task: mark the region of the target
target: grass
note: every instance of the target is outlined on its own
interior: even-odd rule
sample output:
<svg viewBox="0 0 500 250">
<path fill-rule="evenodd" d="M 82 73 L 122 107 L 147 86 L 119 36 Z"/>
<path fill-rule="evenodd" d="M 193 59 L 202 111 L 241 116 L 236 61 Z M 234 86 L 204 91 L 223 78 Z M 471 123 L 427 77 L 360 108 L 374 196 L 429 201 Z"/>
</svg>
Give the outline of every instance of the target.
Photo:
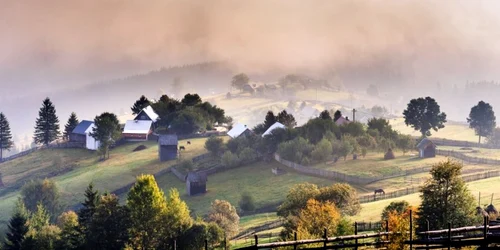
<svg viewBox="0 0 500 250">
<path fill-rule="evenodd" d="M 237 207 L 242 193 L 247 192 L 252 194 L 258 208 L 268 205 L 277 203 L 285 199 L 289 189 L 294 185 L 306 182 L 313 183 L 322 186 L 330 185 L 334 183 L 329 180 L 303 175 L 290 171 L 283 175 L 277 176 L 270 173 L 273 167 L 282 166 L 275 162 L 265 163 L 260 162 L 254 164 L 230 170 L 214 175 L 208 177 L 207 188 L 207 193 L 199 196 L 190 196 L 186 195 L 186 188 L 184 183 L 180 181 L 172 174 L 165 175 L 157 179 L 159 186 L 166 192 L 172 188 L 176 188 L 181 193 L 182 199 L 186 201 L 191 210 L 200 215 L 206 214 L 209 211 L 211 202 L 217 199 L 226 200 Z"/>
<path fill-rule="evenodd" d="M 277 220 L 279 218 L 276 213 L 262 213 L 260 214 L 252 215 L 248 216 L 244 216 L 240 218 L 240 222 L 239 226 L 241 232 L 248 229 L 254 227 L 270 222 Z"/>
<path fill-rule="evenodd" d="M 477 142 L 478 138 L 475 134 L 474 130 L 469 128 L 468 124 L 452 123 L 448 122 L 445 126 L 446 127 L 437 131 L 431 131 L 432 135 L 430 138 L 442 138 L 452 140 L 459 140 L 464 141 Z M 404 122 L 404 118 L 396 118 L 390 120 L 390 123 L 394 129 L 404 134 L 409 134 L 413 136 L 421 136 L 421 133 L 419 131 L 415 131 L 412 127 L 406 126 Z"/>
<path fill-rule="evenodd" d="M 437 148 L 445 150 L 449 150 L 462 153 L 468 156 L 482 158 L 492 159 L 496 160 L 500 159 L 500 149 L 492 149 L 482 148 L 468 147 L 466 148 L 462 147 L 444 146 L 440 146 Z"/>
<path fill-rule="evenodd" d="M 363 177 L 378 177 L 395 175 L 405 170 L 429 166 L 446 159 L 444 156 L 438 156 L 434 158 L 428 158 L 422 159 L 417 156 L 409 154 L 404 155 L 395 151 L 396 159 L 390 160 L 383 160 L 384 153 L 369 153 L 365 158 L 360 157 L 356 160 L 349 159 L 345 161 L 341 158 L 335 163 L 329 162 L 316 165 L 313 167 L 336 171 L 352 175 Z"/>
</svg>

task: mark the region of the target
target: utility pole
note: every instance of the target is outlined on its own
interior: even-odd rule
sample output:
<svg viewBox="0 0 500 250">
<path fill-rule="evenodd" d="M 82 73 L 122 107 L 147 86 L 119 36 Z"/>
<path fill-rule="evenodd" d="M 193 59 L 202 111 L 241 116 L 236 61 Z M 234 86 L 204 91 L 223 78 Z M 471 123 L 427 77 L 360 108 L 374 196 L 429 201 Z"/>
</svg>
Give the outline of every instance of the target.
<svg viewBox="0 0 500 250">
<path fill-rule="evenodd" d="M 353 109 L 353 122 L 355 122 L 355 115 L 356 111 L 357 110 Z"/>
</svg>

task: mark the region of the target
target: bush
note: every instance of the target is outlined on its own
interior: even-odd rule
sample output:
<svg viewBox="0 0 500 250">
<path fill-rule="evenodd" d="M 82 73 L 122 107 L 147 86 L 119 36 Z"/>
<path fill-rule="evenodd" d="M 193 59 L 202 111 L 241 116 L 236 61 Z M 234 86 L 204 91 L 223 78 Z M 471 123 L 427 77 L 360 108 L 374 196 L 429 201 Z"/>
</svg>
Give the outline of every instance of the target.
<svg viewBox="0 0 500 250">
<path fill-rule="evenodd" d="M 238 166 L 240 161 L 237 155 L 234 154 L 229 151 L 228 151 L 224 153 L 222 157 L 222 165 L 227 168 L 231 168 L 236 167 Z"/>
<path fill-rule="evenodd" d="M 326 139 L 322 139 L 315 147 L 311 154 L 313 160 L 317 162 L 322 162 L 328 159 L 328 158 L 332 153 L 332 144 Z"/>
<path fill-rule="evenodd" d="M 391 148 L 389 148 L 387 152 L 384 156 L 385 161 L 386 160 L 395 159 L 395 156 Z"/>
<path fill-rule="evenodd" d="M 293 140 L 281 143 L 278 147 L 278 152 L 281 157 L 286 160 L 298 163 L 301 163 L 303 158 L 310 155 L 311 151 L 312 151 L 314 146 L 310 144 L 307 140 L 301 137 L 298 137 Z"/>
<path fill-rule="evenodd" d="M 364 159 L 367 153 L 367 149 L 366 148 L 362 148 L 361 151 L 361 153 L 363 157 Z"/>
<path fill-rule="evenodd" d="M 189 172 L 193 170 L 195 166 L 192 160 L 183 160 L 178 166 L 180 167 L 178 168 L 187 172 Z"/>
<path fill-rule="evenodd" d="M 218 156 L 223 150 L 223 139 L 219 137 L 212 136 L 205 141 L 205 149 L 206 149 L 214 156 Z"/>
<path fill-rule="evenodd" d="M 243 193 L 239 202 L 239 205 L 240 209 L 246 212 L 253 211 L 255 210 L 255 202 L 253 197 L 250 193 L 246 192 L 244 193 Z"/>
<path fill-rule="evenodd" d="M 240 152 L 239 157 L 240 161 L 244 163 L 246 163 L 255 160 L 257 157 L 257 153 L 251 148 L 247 147 Z"/>
<path fill-rule="evenodd" d="M 35 212 L 39 203 L 45 208 L 46 208 L 51 217 L 52 221 L 55 221 L 61 210 L 61 206 L 59 201 L 60 193 L 54 181 L 46 179 L 44 180 L 36 179 L 38 180 L 32 180 L 27 183 L 23 186 L 21 190 L 21 194 L 22 200 L 26 207 L 29 212 Z"/>
</svg>

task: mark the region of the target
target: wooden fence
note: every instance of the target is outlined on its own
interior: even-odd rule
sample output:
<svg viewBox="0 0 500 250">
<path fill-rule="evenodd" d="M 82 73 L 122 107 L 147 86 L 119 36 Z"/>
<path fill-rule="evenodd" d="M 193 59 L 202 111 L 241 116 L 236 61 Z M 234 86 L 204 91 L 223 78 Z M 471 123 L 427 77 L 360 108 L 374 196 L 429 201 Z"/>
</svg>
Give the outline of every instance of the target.
<svg viewBox="0 0 500 250">
<path fill-rule="evenodd" d="M 13 160 L 17 158 L 25 156 L 36 151 L 40 149 L 40 147 L 35 147 L 28 150 L 12 155 L 8 157 L 3 157 L 5 158 L 0 159 L 0 163 L 2 163 Z"/>
<path fill-rule="evenodd" d="M 436 154 L 440 155 L 445 156 L 453 157 L 470 163 L 481 164 L 494 165 L 498 165 L 500 164 L 500 160 L 485 158 L 475 157 L 469 156 L 463 153 L 454 151 L 452 150 L 448 150 L 436 149 Z"/>
</svg>

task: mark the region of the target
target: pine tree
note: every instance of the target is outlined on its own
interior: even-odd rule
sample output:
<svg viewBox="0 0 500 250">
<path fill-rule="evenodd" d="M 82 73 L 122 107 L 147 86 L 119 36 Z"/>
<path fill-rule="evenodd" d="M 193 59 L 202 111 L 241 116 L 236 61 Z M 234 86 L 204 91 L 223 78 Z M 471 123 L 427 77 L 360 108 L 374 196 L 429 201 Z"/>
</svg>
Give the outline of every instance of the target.
<svg viewBox="0 0 500 250">
<path fill-rule="evenodd" d="M 67 140 L 69 140 L 69 136 L 77 125 L 79 124 L 79 121 L 76 115 L 76 113 L 72 112 L 70 116 L 66 125 L 65 124 L 64 138 Z"/>
<path fill-rule="evenodd" d="M 29 230 L 28 223 L 28 214 L 22 202 L 18 201 L 16 210 L 9 222 L 8 231 L 6 235 L 6 239 L 4 243 L 4 250 L 19 250 L 22 248 L 25 237 Z"/>
<path fill-rule="evenodd" d="M 7 119 L 3 113 L 0 113 L 0 160 L 3 159 L 3 150 L 10 150 L 13 146 L 12 136 L 8 120 Z"/>
<path fill-rule="evenodd" d="M 56 110 L 50 99 L 46 98 L 43 102 L 43 104 L 39 111 L 39 116 L 36 121 L 35 131 L 34 138 L 35 143 L 47 145 L 51 142 L 57 139 L 60 133 L 59 128 L 59 120 L 56 114 Z"/>
<path fill-rule="evenodd" d="M 97 206 L 99 202 L 99 192 L 98 190 L 94 190 L 93 183 L 90 183 L 85 191 L 85 202 L 81 203 L 83 207 L 78 211 L 78 219 L 80 227 L 81 227 L 85 230 L 90 227 L 89 226 L 92 218 L 95 212 Z"/>
<path fill-rule="evenodd" d="M 134 104 L 131 108 L 133 114 L 139 114 L 142 110 L 152 104 L 151 103 L 143 94 Z"/>
</svg>

